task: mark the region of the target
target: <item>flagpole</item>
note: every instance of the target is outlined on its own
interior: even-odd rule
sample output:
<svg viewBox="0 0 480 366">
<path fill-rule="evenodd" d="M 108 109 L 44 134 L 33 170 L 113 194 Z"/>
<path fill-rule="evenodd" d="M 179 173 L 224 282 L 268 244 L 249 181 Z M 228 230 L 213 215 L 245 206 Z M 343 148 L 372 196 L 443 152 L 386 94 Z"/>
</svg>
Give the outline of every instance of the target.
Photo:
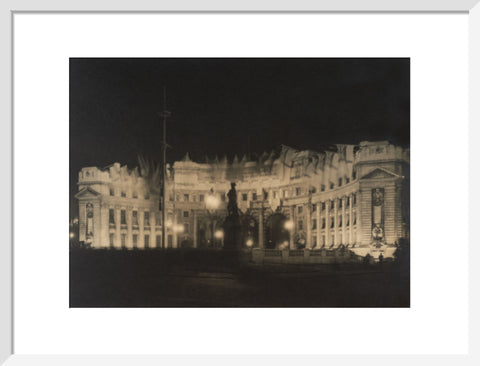
<svg viewBox="0 0 480 366">
<path fill-rule="evenodd" d="M 166 126 L 167 118 L 171 116 L 170 112 L 166 110 L 166 88 L 164 85 L 163 90 L 163 111 L 159 114 L 163 119 L 163 127 L 162 150 L 162 160 L 161 189 L 161 194 L 160 201 L 161 199 L 162 222 L 162 249 L 165 249 L 166 245 L 166 213 L 167 209 L 166 204 L 166 153 L 167 146 L 166 137 Z"/>
</svg>

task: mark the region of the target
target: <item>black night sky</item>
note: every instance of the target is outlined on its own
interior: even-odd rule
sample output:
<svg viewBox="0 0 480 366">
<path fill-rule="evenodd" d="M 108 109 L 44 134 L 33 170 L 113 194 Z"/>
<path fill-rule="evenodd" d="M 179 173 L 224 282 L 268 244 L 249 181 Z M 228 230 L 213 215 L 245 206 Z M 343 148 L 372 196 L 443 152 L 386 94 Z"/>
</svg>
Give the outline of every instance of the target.
<svg viewBox="0 0 480 366">
<path fill-rule="evenodd" d="M 105 166 L 114 162 L 137 166 L 137 152 L 156 159 L 160 158 L 162 126 L 157 113 L 163 109 L 162 87 L 167 86 L 167 109 L 173 112 L 167 127 L 167 141 L 171 146 L 167 154 L 169 161 L 179 160 L 188 151 L 193 160 L 203 160 L 206 154 L 210 157 L 226 155 L 231 160 L 236 153 L 240 159 L 249 149 L 252 154 L 278 149 L 282 143 L 298 149 L 320 150 L 325 145 L 339 143 L 357 143 L 363 140 L 386 140 L 409 147 L 410 137 L 410 59 L 300 59 L 129 59 L 70 59 L 70 169 L 71 193 L 75 193 L 78 170 L 85 166 Z"/>
</svg>

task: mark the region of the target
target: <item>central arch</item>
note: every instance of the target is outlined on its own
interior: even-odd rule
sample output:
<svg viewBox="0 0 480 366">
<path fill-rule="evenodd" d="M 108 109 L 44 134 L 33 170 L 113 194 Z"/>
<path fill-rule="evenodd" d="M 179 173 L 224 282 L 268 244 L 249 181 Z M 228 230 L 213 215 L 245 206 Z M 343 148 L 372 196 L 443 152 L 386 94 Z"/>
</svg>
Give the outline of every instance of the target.
<svg viewBox="0 0 480 366">
<path fill-rule="evenodd" d="M 285 223 L 289 220 L 283 213 L 277 212 L 269 216 L 266 222 L 266 240 L 265 247 L 268 249 L 276 249 L 281 247 L 289 243 L 290 239 L 290 235 L 289 231 L 285 227 Z"/>
</svg>

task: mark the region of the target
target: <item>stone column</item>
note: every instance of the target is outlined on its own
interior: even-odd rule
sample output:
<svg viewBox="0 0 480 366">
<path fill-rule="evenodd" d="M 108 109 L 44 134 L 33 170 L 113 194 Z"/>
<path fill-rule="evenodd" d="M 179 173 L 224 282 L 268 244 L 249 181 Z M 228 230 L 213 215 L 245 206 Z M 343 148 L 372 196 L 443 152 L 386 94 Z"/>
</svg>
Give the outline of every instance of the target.
<svg viewBox="0 0 480 366">
<path fill-rule="evenodd" d="M 325 245 L 327 248 L 329 247 L 331 243 L 330 242 L 330 200 L 327 200 L 325 203 L 325 219 L 326 223 L 325 228 Z"/>
<path fill-rule="evenodd" d="M 196 248 L 197 248 L 198 244 L 198 234 L 197 221 L 197 217 L 196 210 L 192 210 L 193 220 L 193 247 Z"/>
<path fill-rule="evenodd" d="M 349 201 L 349 242 L 351 244 L 353 244 L 353 198 L 351 193 L 348 197 Z"/>
<path fill-rule="evenodd" d="M 312 238 L 312 228 L 311 230 L 312 225 L 311 220 L 312 220 L 311 213 L 312 205 L 309 201 L 309 203 L 307 203 L 306 212 L 306 227 L 307 231 L 306 240 L 306 248 L 310 249 L 313 247 Z"/>
<path fill-rule="evenodd" d="M 319 202 L 316 204 L 317 210 L 316 209 L 317 228 L 317 237 L 316 235 L 317 241 L 316 243 L 317 249 L 320 248 L 321 244 L 321 213 L 320 215 L 321 209 L 321 202 Z"/>
<path fill-rule="evenodd" d="M 357 202 L 355 206 L 356 222 L 356 241 L 360 246 L 362 243 L 362 238 L 361 240 L 362 230 L 361 220 L 362 218 L 360 212 L 360 191 L 355 192 Z"/>
<path fill-rule="evenodd" d="M 155 210 L 151 210 L 150 213 L 150 230 L 149 243 L 149 247 L 151 248 L 155 247 L 156 229 L 156 212 Z"/>
<path fill-rule="evenodd" d="M 143 249 L 145 248 L 144 239 L 144 225 L 145 221 L 144 220 L 145 210 L 139 208 L 137 213 L 138 217 L 139 231 L 137 242 L 137 246 L 139 249 Z"/>
<path fill-rule="evenodd" d="M 126 243 L 126 247 L 130 249 L 133 247 L 132 238 L 132 209 L 131 207 L 127 207 L 126 215 L 127 225 L 127 232 Z"/>
<path fill-rule="evenodd" d="M 121 219 L 121 215 L 120 213 L 121 209 L 117 206 L 115 208 L 115 232 L 114 243 L 114 247 L 119 248 L 121 247 L 121 222 L 120 224 Z"/>
<path fill-rule="evenodd" d="M 346 233 L 346 228 L 347 230 L 346 224 L 345 209 L 346 201 L 345 197 L 343 197 L 341 198 L 342 204 L 342 209 L 341 213 L 342 217 L 342 243 L 345 244 L 346 244 L 347 240 Z"/>
<path fill-rule="evenodd" d="M 260 209 L 259 218 L 258 233 L 259 237 L 258 238 L 259 248 L 262 249 L 264 248 L 264 212 L 263 201 Z"/>
<path fill-rule="evenodd" d="M 334 235 L 335 243 L 334 247 L 337 247 L 339 243 L 338 242 L 338 200 L 335 199 L 333 200 L 334 204 L 334 215 L 333 213 L 334 221 L 334 226 L 333 231 L 334 229 Z"/>
</svg>

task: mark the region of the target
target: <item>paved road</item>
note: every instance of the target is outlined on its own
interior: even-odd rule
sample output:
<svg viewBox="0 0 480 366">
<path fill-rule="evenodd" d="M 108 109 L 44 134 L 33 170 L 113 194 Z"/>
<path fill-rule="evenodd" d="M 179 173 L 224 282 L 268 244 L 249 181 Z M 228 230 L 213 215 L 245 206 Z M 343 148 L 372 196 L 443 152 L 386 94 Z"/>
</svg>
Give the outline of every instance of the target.
<svg viewBox="0 0 480 366">
<path fill-rule="evenodd" d="M 225 273 L 178 271 L 162 274 L 154 277 L 108 276 L 92 278 L 84 276 L 82 282 L 72 283 L 71 306 L 86 307 L 92 306 L 107 307 L 368 307 L 372 306 L 381 307 L 409 306 L 409 287 L 408 280 L 395 277 L 388 272 L 381 271 L 345 272 L 330 272 L 321 271 L 270 273 L 249 271 L 244 275 Z"/>
</svg>

